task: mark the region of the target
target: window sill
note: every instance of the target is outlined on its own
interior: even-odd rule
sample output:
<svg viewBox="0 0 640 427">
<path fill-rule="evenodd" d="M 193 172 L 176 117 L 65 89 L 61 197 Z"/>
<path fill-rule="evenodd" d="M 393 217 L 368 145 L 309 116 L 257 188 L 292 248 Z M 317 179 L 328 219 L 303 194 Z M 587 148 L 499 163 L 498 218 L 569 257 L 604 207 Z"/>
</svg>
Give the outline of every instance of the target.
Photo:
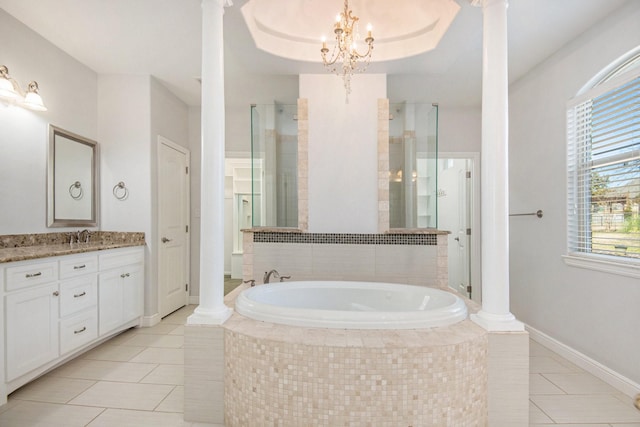
<svg viewBox="0 0 640 427">
<path fill-rule="evenodd" d="M 574 255 L 562 255 L 563 259 L 566 264 L 573 267 L 583 268 L 593 270 L 635 278 L 640 278 L 640 263 L 632 261 L 630 262 L 622 262 L 611 260 L 607 258 L 597 256 L 583 255 L 578 256 Z"/>
</svg>

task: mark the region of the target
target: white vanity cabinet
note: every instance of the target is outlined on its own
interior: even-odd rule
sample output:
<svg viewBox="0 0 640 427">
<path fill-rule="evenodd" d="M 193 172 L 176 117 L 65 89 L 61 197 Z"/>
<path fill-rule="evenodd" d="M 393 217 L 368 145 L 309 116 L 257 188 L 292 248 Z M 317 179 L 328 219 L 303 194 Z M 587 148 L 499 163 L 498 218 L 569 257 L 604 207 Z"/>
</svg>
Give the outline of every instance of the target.
<svg viewBox="0 0 640 427">
<path fill-rule="evenodd" d="M 105 254 L 101 254 L 99 258 L 100 271 L 99 278 L 99 332 L 101 336 L 111 331 L 121 325 L 138 318 L 143 315 L 143 299 L 144 277 L 143 267 L 144 253 L 137 248 L 133 250 L 125 249 Z"/>
<path fill-rule="evenodd" d="M 7 394 L 63 362 L 79 354 L 109 336 L 128 328 L 139 324 L 143 311 L 144 267 L 144 246 L 129 247 L 0 264 L 0 291 L 2 295 L 4 313 L 0 318 L 0 332 L 5 333 L 2 341 L 5 361 L 0 364 L 0 378 L 5 377 L 0 383 L 0 406 Z"/>
</svg>

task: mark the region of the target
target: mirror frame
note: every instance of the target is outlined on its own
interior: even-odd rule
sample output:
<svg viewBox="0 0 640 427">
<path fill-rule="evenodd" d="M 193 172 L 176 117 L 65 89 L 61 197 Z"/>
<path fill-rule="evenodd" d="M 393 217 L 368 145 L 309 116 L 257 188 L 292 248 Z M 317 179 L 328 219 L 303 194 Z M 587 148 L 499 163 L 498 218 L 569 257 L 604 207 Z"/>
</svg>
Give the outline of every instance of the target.
<svg viewBox="0 0 640 427">
<path fill-rule="evenodd" d="M 72 227 L 76 226 L 97 227 L 99 215 L 99 200 L 98 147 L 97 142 L 68 131 L 53 125 L 49 124 L 48 164 L 47 183 L 47 227 Z M 55 218 L 55 144 L 57 136 L 60 136 L 84 145 L 91 147 L 93 155 L 91 165 L 92 187 L 91 218 L 87 219 Z"/>
</svg>

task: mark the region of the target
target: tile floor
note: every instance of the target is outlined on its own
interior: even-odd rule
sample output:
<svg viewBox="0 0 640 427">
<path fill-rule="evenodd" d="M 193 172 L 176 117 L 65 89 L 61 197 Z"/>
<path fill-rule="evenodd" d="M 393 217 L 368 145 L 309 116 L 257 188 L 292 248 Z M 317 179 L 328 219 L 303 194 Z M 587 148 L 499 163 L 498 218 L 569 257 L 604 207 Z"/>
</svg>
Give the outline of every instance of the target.
<svg viewBox="0 0 640 427">
<path fill-rule="evenodd" d="M 640 427 L 640 411 L 633 406 L 632 399 L 553 352 L 534 341 L 530 341 L 530 426 L 541 427 L 551 425 L 560 425 L 567 427 Z"/>
<path fill-rule="evenodd" d="M 59 426 L 70 427 L 77 426 L 160 427 L 164 426 L 203 427 L 207 424 L 184 422 L 182 413 L 183 387 L 183 324 L 195 306 L 188 306 L 174 313 L 152 328 L 131 329 L 18 390 L 9 396 L 9 403 L 0 409 L 0 427 Z M 562 425 L 566 427 L 640 427 L 640 412 L 633 407 L 631 399 L 535 342 L 531 342 L 530 373 L 530 426 Z"/>
</svg>

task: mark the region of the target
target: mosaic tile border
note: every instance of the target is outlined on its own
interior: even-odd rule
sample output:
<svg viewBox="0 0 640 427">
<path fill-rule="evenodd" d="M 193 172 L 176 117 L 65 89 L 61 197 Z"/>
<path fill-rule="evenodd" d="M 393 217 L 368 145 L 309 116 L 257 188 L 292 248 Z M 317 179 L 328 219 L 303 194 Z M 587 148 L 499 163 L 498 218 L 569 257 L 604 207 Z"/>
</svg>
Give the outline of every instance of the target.
<svg viewBox="0 0 640 427">
<path fill-rule="evenodd" d="M 437 234 L 365 234 L 343 233 L 297 233 L 275 232 L 253 232 L 253 243 L 287 243 L 310 244 L 345 244 L 368 245 L 419 245 L 436 246 L 438 243 Z"/>
</svg>

